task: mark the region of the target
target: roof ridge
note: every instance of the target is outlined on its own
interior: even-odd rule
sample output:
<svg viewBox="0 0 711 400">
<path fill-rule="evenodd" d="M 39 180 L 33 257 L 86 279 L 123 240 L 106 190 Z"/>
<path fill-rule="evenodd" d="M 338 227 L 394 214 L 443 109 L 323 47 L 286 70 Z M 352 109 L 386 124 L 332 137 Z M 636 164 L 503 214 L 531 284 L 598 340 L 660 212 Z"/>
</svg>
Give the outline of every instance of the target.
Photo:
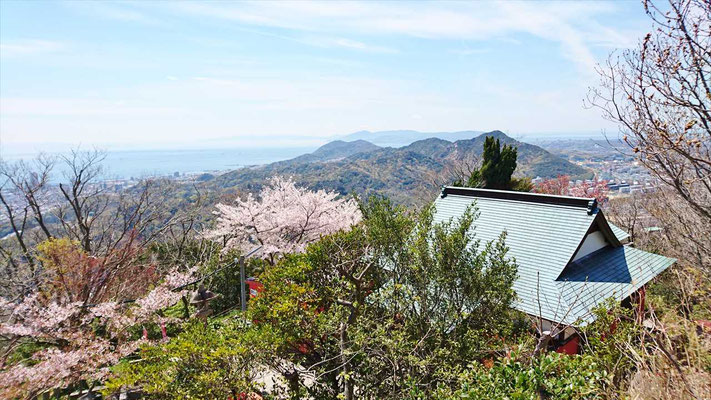
<svg viewBox="0 0 711 400">
<path fill-rule="evenodd" d="M 460 187 L 452 186 L 442 186 L 441 197 L 443 198 L 450 194 L 457 195 L 486 198 L 490 198 L 519 201 L 534 203 L 569 206 L 583 208 L 587 209 L 589 214 L 595 213 L 597 206 L 597 200 L 593 198 L 553 195 L 536 193 L 489 189 Z"/>
</svg>

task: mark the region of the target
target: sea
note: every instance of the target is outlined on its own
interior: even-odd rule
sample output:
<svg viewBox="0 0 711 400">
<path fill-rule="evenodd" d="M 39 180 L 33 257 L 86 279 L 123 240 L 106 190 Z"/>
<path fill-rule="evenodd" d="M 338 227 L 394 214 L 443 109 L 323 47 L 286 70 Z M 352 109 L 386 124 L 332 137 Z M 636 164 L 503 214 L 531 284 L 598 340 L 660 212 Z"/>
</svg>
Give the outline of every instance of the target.
<svg viewBox="0 0 711 400">
<path fill-rule="evenodd" d="M 103 179 L 134 179 L 160 176 L 192 174 L 205 172 L 210 173 L 239 169 L 243 167 L 266 164 L 278 161 L 290 159 L 315 150 L 317 146 L 309 147 L 250 148 L 195 149 L 165 150 L 136 150 L 106 151 L 106 157 L 102 164 L 103 174 Z M 31 160 L 36 154 L 22 153 L 3 154 L 4 161 L 13 162 L 21 159 L 27 161 Z M 60 162 L 56 168 L 56 175 L 60 175 L 62 170 Z"/>
</svg>

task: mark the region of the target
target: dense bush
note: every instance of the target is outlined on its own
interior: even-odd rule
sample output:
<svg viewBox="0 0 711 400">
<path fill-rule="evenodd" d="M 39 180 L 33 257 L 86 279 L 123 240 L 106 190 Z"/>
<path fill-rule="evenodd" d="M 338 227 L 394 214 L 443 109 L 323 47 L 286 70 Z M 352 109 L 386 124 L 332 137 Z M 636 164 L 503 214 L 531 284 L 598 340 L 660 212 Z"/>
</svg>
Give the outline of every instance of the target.
<svg viewBox="0 0 711 400">
<path fill-rule="evenodd" d="M 122 388 L 131 388 L 140 387 L 150 398 L 161 399 L 175 399 L 198 398 L 225 399 L 260 389 L 254 381 L 255 370 L 259 365 L 259 356 L 271 343 L 268 332 L 264 329 L 251 329 L 238 319 L 228 318 L 208 324 L 193 322 L 187 326 L 184 332 L 164 343 L 144 345 L 139 351 L 136 358 L 123 361 L 114 368 L 114 377 L 107 382 L 104 393 L 108 395 L 119 393 Z"/>
<path fill-rule="evenodd" d="M 475 240 L 472 230 L 475 215 L 473 209 L 458 220 L 435 224 L 431 208 L 413 216 L 383 199 L 372 199 L 363 208 L 364 221 L 353 229 L 328 236 L 309 246 L 304 254 L 287 256 L 260 276 L 266 288 L 251 306 L 250 315 L 258 324 L 270 326 L 283 339 L 281 348 L 275 349 L 279 356 L 317 375 L 320 380 L 310 385 L 295 367 L 289 373 L 292 386 L 305 388 L 313 398 L 326 398 L 360 396 L 368 398 L 401 397 L 414 390 L 430 394 L 440 381 L 455 382 L 457 373 L 469 363 L 489 354 L 491 349 L 503 346 L 505 338 L 510 336 L 514 314 L 510 307 L 515 295 L 512 289 L 517 269 L 516 264 L 507 260 L 503 238 L 492 243 L 481 243 Z"/>
<path fill-rule="evenodd" d="M 568 399 L 600 399 L 609 379 L 608 374 L 596 360 L 594 356 L 588 355 L 570 356 L 552 352 L 531 360 L 527 360 L 519 355 L 504 358 L 490 367 L 479 364 L 472 366 L 461 374 L 460 383 L 461 387 L 455 391 L 441 390 L 438 394 L 438 398 L 465 399 L 525 399 L 536 400 L 546 398 L 563 400 Z"/>
</svg>

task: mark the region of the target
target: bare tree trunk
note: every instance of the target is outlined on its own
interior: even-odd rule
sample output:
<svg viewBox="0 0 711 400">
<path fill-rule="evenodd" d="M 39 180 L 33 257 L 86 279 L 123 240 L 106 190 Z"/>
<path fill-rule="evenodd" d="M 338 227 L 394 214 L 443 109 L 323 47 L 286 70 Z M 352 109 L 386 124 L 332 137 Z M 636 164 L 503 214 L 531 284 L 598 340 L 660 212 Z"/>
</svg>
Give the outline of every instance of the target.
<svg viewBox="0 0 711 400">
<path fill-rule="evenodd" d="M 343 392 L 345 400 L 353 400 L 353 388 L 350 375 L 351 371 L 351 367 L 347 352 L 347 329 L 348 325 L 346 322 L 342 322 L 340 328 L 340 343 L 341 361 L 343 368 Z"/>
<path fill-rule="evenodd" d="M 35 194 L 29 194 L 27 197 L 28 205 L 32 208 L 35 218 L 35 220 L 38 224 L 40 228 L 45 235 L 47 239 L 51 239 L 53 237 L 45 223 L 40 205 L 34 195 Z"/>
<path fill-rule="evenodd" d="M 533 358 L 537 357 L 541 354 L 546 351 L 549 343 L 552 338 L 550 331 L 543 331 L 537 342 L 536 346 L 533 353 Z"/>
<path fill-rule="evenodd" d="M 10 205 L 2 195 L 0 191 L 0 202 L 2 202 L 5 207 L 9 221 L 13 231 L 16 240 L 20 246 L 23 253 L 26 259 L 32 270 L 34 270 L 34 261 L 23 238 L 24 234 L 24 229 L 27 216 L 27 212 L 25 209 L 25 214 L 23 220 L 22 226 L 18 228 L 15 216 Z"/>
<path fill-rule="evenodd" d="M 74 218 L 76 219 L 76 223 L 79 228 L 82 248 L 88 253 L 91 253 L 91 242 L 90 229 L 86 221 L 87 216 L 85 216 L 81 207 L 82 202 L 81 199 L 81 193 L 77 191 L 77 186 L 82 182 L 78 181 L 74 181 L 71 195 L 67 192 L 62 184 L 59 185 L 61 191 L 67 201 L 70 205 L 74 213 Z"/>
</svg>

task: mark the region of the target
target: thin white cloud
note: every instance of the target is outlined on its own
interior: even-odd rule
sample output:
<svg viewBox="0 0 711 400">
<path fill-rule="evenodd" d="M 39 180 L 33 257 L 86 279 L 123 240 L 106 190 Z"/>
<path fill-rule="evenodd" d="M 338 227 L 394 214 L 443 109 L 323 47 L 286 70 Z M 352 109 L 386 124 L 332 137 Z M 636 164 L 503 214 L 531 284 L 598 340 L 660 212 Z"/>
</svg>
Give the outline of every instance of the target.
<svg viewBox="0 0 711 400">
<path fill-rule="evenodd" d="M 453 49 L 449 50 L 450 53 L 462 56 L 467 56 L 483 54 L 490 53 L 492 49 L 486 48 L 461 48 L 457 49 Z"/>
<path fill-rule="evenodd" d="M 361 38 L 357 40 L 347 36 L 400 35 L 431 39 L 486 40 L 490 39 L 517 40 L 516 35 L 527 34 L 559 43 L 564 56 L 576 64 L 584 74 L 592 73 L 596 62 L 591 46 L 628 47 L 635 43 L 629 39 L 640 35 L 631 34 L 632 28 L 614 28 L 600 23 L 597 18 L 614 13 L 617 9 L 614 3 L 574 2 L 533 3 L 523 1 L 497 2 L 376 3 L 372 2 L 272 1 L 245 2 L 109 3 L 99 2 L 84 2 L 74 6 L 103 17 L 119 20 L 156 24 L 162 22 L 153 15 L 166 16 L 165 12 L 191 18 L 211 18 L 234 22 L 244 26 L 277 28 L 303 33 L 299 35 L 280 32 L 254 30 L 255 33 L 318 47 L 336 47 L 372 53 L 397 53 L 396 49 L 371 43 Z"/>
<path fill-rule="evenodd" d="M 364 42 L 345 38 L 321 36 L 308 36 L 298 39 L 302 43 L 319 47 L 330 48 L 342 48 L 373 53 L 385 53 L 392 54 L 400 52 L 396 49 L 388 47 L 369 44 Z"/>
<path fill-rule="evenodd" d="M 163 25 L 163 21 L 133 6 L 139 5 L 141 3 L 120 3 L 104 1 L 83 1 L 81 2 L 67 2 L 63 4 L 72 8 L 91 15 L 112 20 L 139 23 L 150 25 Z"/>
<path fill-rule="evenodd" d="M 0 42 L 0 56 L 5 57 L 15 57 L 26 56 L 56 52 L 65 48 L 65 44 L 55 41 L 32 39 L 22 39 L 24 40 L 6 41 Z"/>
<path fill-rule="evenodd" d="M 485 40 L 489 39 L 518 40 L 510 37 L 519 34 L 528 34 L 560 44 L 563 55 L 578 65 L 582 72 L 592 71 L 596 61 L 590 48 L 601 44 L 608 47 L 625 47 L 630 45 L 629 37 L 635 36 L 598 22 L 596 18 L 616 11 L 615 5 L 608 3 L 589 3 L 557 2 L 553 3 L 507 2 L 447 2 L 425 3 L 323 2 L 298 1 L 291 2 L 203 3 L 180 3 L 172 7 L 175 12 L 227 20 L 255 26 L 262 26 L 314 33 L 319 32 L 338 35 L 355 34 L 372 36 L 379 35 L 402 35 L 420 38 L 438 39 Z M 340 46 L 364 50 L 368 47 L 357 41 L 341 41 Z"/>
</svg>

